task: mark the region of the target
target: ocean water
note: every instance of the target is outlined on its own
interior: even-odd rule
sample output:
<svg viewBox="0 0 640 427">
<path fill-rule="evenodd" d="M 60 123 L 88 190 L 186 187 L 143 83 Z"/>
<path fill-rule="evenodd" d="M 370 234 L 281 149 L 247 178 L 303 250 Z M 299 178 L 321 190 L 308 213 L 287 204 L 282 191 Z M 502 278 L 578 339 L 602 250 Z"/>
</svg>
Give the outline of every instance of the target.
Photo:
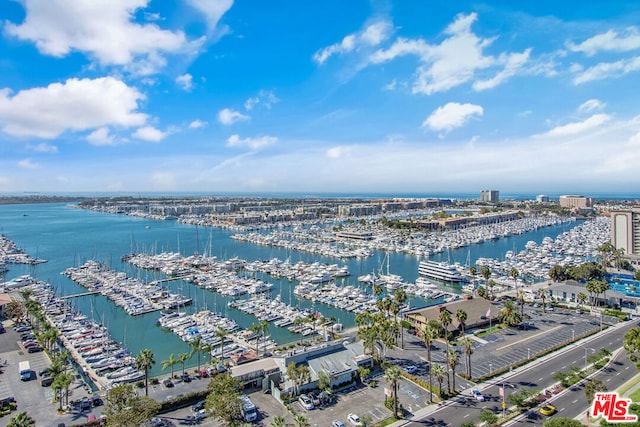
<svg viewBox="0 0 640 427">
<path fill-rule="evenodd" d="M 341 260 L 301 252 L 255 245 L 230 239 L 232 231 L 197 227 L 172 221 L 156 221 L 128 216 L 107 214 L 72 208 L 64 204 L 0 205 L 0 232 L 11 239 L 29 254 L 49 261 L 35 266 L 11 265 L 6 280 L 27 274 L 50 283 L 56 288 L 57 295 L 72 295 L 82 293 L 85 289 L 59 274 L 69 267 L 79 266 L 91 258 L 104 263 L 111 268 L 146 281 L 164 278 L 163 274 L 141 270 L 121 261 L 122 255 L 134 252 L 157 253 L 165 251 L 178 252 L 186 256 L 196 252 L 210 254 L 222 259 L 237 257 L 250 261 L 275 258 L 290 259 L 293 264 L 300 260 L 307 262 L 335 263 L 348 266 L 351 275 L 341 282 L 364 288 L 356 282 L 359 275 L 386 270 L 385 253 L 376 253 L 368 259 Z M 156 326 L 157 312 L 135 317 L 130 316 L 101 294 L 72 299 L 75 308 L 107 326 L 113 338 L 122 343 L 134 354 L 148 347 L 154 352 L 156 363 L 151 374 L 160 374 L 163 360 L 168 359 L 170 354 L 188 353 L 191 349 L 175 335 Z M 532 240 L 540 243 L 546 235 L 553 238 L 577 224 L 559 225 L 434 255 L 431 259 L 474 264 L 478 257 L 503 258 L 507 250 L 522 251 L 527 241 Z M 194 298 L 194 304 L 185 311 L 209 309 L 220 313 L 236 320 L 243 327 L 248 327 L 258 319 L 227 307 L 227 302 L 232 299 L 181 281 L 166 283 L 171 290 Z M 272 296 L 280 294 L 283 301 L 305 308 L 310 307 L 328 317 L 333 316 L 346 327 L 354 325 L 354 315 L 339 309 L 296 298 L 292 291 L 297 283 L 263 276 L 264 280 L 275 284 Z M 419 261 L 417 257 L 390 252 L 388 259 L 390 272 L 401 275 L 406 281 L 414 281 L 418 276 L 417 269 Z M 268 334 L 280 344 L 297 340 L 300 336 L 270 324 Z M 425 305 L 434 302 L 411 298 L 407 301 L 412 307 Z M 196 366 L 195 356 L 186 366 Z"/>
</svg>

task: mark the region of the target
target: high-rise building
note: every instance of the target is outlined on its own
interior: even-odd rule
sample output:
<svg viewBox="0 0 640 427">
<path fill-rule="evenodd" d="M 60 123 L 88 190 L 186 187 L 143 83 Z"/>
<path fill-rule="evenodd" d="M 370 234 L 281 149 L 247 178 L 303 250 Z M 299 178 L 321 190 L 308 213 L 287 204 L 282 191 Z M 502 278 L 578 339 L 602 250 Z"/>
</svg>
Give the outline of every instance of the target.
<svg viewBox="0 0 640 427">
<path fill-rule="evenodd" d="M 630 209 L 632 210 L 611 211 L 611 243 L 617 249 L 623 249 L 625 258 L 629 260 L 634 264 L 638 265 L 640 262 L 640 209 Z"/>
<path fill-rule="evenodd" d="M 578 195 L 561 195 L 559 201 L 560 207 L 571 208 L 589 208 L 593 206 L 593 198 L 588 198 L 584 196 Z"/>
<path fill-rule="evenodd" d="M 480 193 L 480 201 L 483 202 L 492 202 L 494 203 L 499 201 L 499 191 L 497 190 L 482 190 Z"/>
<path fill-rule="evenodd" d="M 539 203 L 545 203 L 549 202 L 549 196 L 542 194 L 541 194 L 536 197 L 536 201 Z"/>
</svg>

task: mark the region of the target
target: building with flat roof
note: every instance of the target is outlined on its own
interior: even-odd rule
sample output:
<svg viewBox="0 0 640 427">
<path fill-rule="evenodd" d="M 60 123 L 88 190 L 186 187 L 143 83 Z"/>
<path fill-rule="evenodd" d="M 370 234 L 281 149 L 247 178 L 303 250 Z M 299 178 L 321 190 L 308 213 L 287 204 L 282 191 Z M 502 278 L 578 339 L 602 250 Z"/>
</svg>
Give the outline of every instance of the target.
<svg viewBox="0 0 640 427">
<path fill-rule="evenodd" d="M 483 202 L 488 202 L 495 203 L 499 201 L 499 191 L 497 190 L 482 190 L 480 193 L 480 201 Z"/>
<path fill-rule="evenodd" d="M 571 208 L 578 208 L 576 209 L 585 208 L 589 208 L 593 207 L 593 200 L 594 199 L 579 195 L 563 195 L 559 197 L 559 201 L 560 207 Z"/>
<path fill-rule="evenodd" d="M 450 331 L 456 331 L 462 329 L 461 325 L 457 321 L 455 315 L 460 308 L 467 313 L 467 319 L 463 328 L 467 330 L 490 324 L 490 320 L 496 319 L 499 313 L 499 308 L 492 306 L 491 302 L 482 298 L 474 298 L 470 295 L 465 295 L 462 299 L 455 301 L 416 309 L 404 312 L 404 317 L 420 335 L 430 320 L 438 320 L 441 311 L 446 310 L 451 313 L 452 322 L 447 329 Z"/>
<path fill-rule="evenodd" d="M 611 221 L 611 243 L 617 249 L 622 249 L 624 252 L 624 258 L 629 260 L 633 264 L 640 265 L 640 209 L 631 209 L 627 210 L 611 211 L 610 215 Z"/>
<path fill-rule="evenodd" d="M 549 197 L 548 195 L 540 194 L 541 195 L 537 195 L 536 200 L 539 203 L 545 203 L 549 202 Z"/>
</svg>

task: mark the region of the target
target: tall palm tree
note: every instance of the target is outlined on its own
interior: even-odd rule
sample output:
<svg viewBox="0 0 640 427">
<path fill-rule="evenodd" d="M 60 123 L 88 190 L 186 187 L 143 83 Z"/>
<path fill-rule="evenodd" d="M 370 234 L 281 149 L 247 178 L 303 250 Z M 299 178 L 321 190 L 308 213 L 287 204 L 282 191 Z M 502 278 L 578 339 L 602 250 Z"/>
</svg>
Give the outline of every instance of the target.
<svg viewBox="0 0 640 427">
<path fill-rule="evenodd" d="M 448 328 L 452 321 L 451 316 L 451 312 L 450 312 L 445 308 L 444 308 L 440 311 L 438 319 L 440 322 L 443 328 L 445 341 L 446 341 L 446 348 L 448 352 L 449 346 L 449 333 Z"/>
<path fill-rule="evenodd" d="M 448 365 L 451 369 L 452 389 L 453 390 L 449 390 L 449 393 L 455 393 L 455 369 L 457 366 L 459 360 L 459 356 L 458 352 L 454 349 L 449 349 L 447 352 L 447 361 Z"/>
<path fill-rule="evenodd" d="M 518 291 L 517 280 L 520 274 L 517 268 L 516 267 L 512 267 L 509 272 L 510 278 L 511 276 L 514 280 L 514 290 Z"/>
<path fill-rule="evenodd" d="M 546 306 L 545 302 L 547 295 L 547 291 L 545 288 L 541 288 L 538 292 L 538 296 L 542 299 L 543 312 L 546 313 Z"/>
<path fill-rule="evenodd" d="M 397 389 L 398 383 L 401 377 L 400 369 L 396 366 L 391 366 L 385 370 L 385 379 L 391 386 L 393 391 L 394 417 L 397 417 L 398 412 L 397 410 L 398 406 L 398 402 Z"/>
<path fill-rule="evenodd" d="M 180 353 L 178 357 L 178 362 L 182 364 L 182 374 L 184 377 L 185 369 L 185 362 L 190 358 L 190 354 L 188 353 Z"/>
<path fill-rule="evenodd" d="M 260 320 L 259 324 L 260 328 L 260 329 L 264 343 L 265 347 L 266 345 L 266 334 L 269 328 L 269 323 L 265 320 Z"/>
<path fill-rule="evenodd" d="M 251 336 L 255 337 L 256 354 L 259 354 L 259 349 L 258 347 L 259 343 L 258 336 L 261 330 L 260 325 L 261 324 L 253 322 L 251 326 L 247 329 L 253 334 Z"/>
<path fill-rule="evenodd" d="M 581 305 L 585 305 L 583 304 L 587 301 L 588 297 L 585 293 L 581 292 L 576 296 L 577 302 Z"/>
<path fill-rule="evenodd" d="M 201 345 L 201 350 L 207 354 L 209 355 L 209 361 L 210 365 L 213 359 L 212 351 L 215 349 L 215 345 L 213 343 L 207 342 L 203 342 Z"/>
<path fill-rule="evenodd" d="M 195 352 L 197 355 L 197 369 L 199 373 L 200 371 L 200 363 L 201 349 L 202 339 L 200 335 L 197 335 L 195 339 L 191 340 L 188 344 L 192 348 L 190 356 L 191 358 Z"/>
<path fill-rule="evenodd" d="M 136 368 L 140 370 L 144 370 L 145 376 L 145 395 L 148 396 L 148 375 L 149 371 L 155 363 L 154 356 L 153 352 L 149 349 L 143 349 L 136 358 L 135 363 Z"/>
<path fill-rule="evenodd" d="M 466 357 L 467 379 L 471 380 L 471 356 L 473 353 L 473 343 L 469 337 L 463 337 L 459 342 L 464 350 L 464 353 Z"/>
<path fill-rule="evenodd" d="M 218 327 L 218 329 L 215 333 L 216 337 L 220 339 L 220 350 L 221 348 L 220 356 L 220 360 L 223 361 L 224 357 L 224 347 L 226 338 L 228 334 L 228 332 L 225 328 Z"/>
<path fill-rule="evenodd" d="M 523 290 L 522 288 L 517 290 L 517 295 L 518 301 L 520 305 L 520 315 L 523 319 L 524 315 L 524 307 L 525 303 L 524 294 L 524 288 Z"/>
<path fill-rule="evenodd" d="M 432 366 L 431 347 L 433 340 L 437 338 L 438 335 L 438 331 L 430 325 L 428 323 L 424 328 L 422 332 L 422 338 L 425 344 L 427 351 L 427 357 L 429 365 L 429 395 L 430 403 L 433 403 L 432 380 Z"/>
<path fill-rule="evenodd" d="M 485 283 L 488 287 L 488 281 L 491 276 L 491 271 L 489 267 L 485 265 L 483 265 L 482 267 L 481 265 L 480 272 L 481 276 L 484 278 L 485 282 Z"/>
<path fill-rule="evenodd" d="M 394 299 L 399 308 L 406 302 L 407 298 L 406 292 L 402 288 L 398 288 L 394 293 Z M 404 336 L 402 322 L 400 322 L 401 345 L 401 349 L 404 349 Z M 397 318 L 396 316 L 396 320 L 397 322 Z"/>
<path fill-rule="evenodd" d="M 161 361 L 162 365 L 162 369 L 163 371 L 169 368 L 171 368 L 171 378 L 175 377 L 174 376 L 174 367 L 178 362 L 179 364 L 179 360 L 175 358 L 175 354 L 171 353 L 168 360 Z"/>
<path fill-rule="evenodd" d="M 439 386 L 439 394 L 441 398 L 443 396 L 442 389 L 442 384 L 446 374 L 447 376 L 447 369 L 441 364 L 437 363 L 431 366 L 430 367 L 430 372 L 431 370 L 434 376 L 435 376 Z"/>
<path fill-rule="evenodd" d="M 513 326 L 518 324 L 522 319 L 520 315 L 517 311 L 514 305 L 513 301 L 507 301 L 504 306 L 499 315 L 501 322 L 509 326 Z"/>
<path fill-rule="evenodd" d="M 463 334 L 465 333 L 465 323 L 468 317 L 467 312 L 463 309 L 458 309 L 455 316 L 461 328 L 462 335 Z"/>
</svg>

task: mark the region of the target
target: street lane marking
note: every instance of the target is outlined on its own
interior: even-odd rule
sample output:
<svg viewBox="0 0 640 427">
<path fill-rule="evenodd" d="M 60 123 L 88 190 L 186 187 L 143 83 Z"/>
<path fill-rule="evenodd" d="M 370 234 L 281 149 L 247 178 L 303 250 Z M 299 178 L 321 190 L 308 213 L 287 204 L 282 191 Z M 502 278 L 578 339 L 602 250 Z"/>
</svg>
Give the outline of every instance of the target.
<svg viewBox="0 0 640 427">
<path fill-rule="evenodd" d="M 571 403 L 575 403 L 574 404 L 578 402 L 578 399 L 575 400 Z"/>
<path fill-rule="evenodd" d="M 550 329 L 533 335 L 522 339 L 517 341 L 498 348 L 495 350 L 501 350 L 523 342 L 529 341 L 538 336 L 545 335 L 546 335 L 554 330 L 564 327 L 562 326 L 557 326 L 555 327 Z"/>
</svg>

